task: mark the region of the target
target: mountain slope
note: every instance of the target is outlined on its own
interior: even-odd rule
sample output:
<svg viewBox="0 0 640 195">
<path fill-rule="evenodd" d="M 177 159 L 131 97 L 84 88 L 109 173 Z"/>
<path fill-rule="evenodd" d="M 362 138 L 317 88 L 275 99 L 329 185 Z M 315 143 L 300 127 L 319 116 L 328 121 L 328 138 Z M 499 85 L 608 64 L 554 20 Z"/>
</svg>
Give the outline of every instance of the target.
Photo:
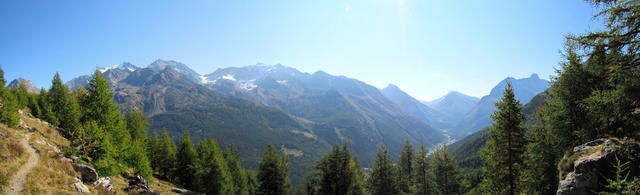
<svg viewBox="0 0 640 195">
<path fill-rule="evenodd" d="M 350 142 L 353 149 L 364 163 L 372 162 L 375 155 L 375 149 L 382 143 L 386 144 L 391 152 L 398 152 L 406 139 L 416 144 L 423 140 L 425 144 L 432 145 L 444 141 L 445 137 L 438 131 L 414 117 L 385 96 L 376 88 L 360 81 L 342 76 L 334 76 L 321 71 L 312 74 L 304 73 L 292 68 L 280 65 L 270 65 L 258 64 L 251 66 L 219 69 L 212 73 L 206 75 L 206 85 L 220 92 L 281 109 L 290 114 L 303 119 L 316 129 L 325 129 L 318 136 L 330 143 L 346 140 Z"/>
<path fill-rule="evenodd" d="M 438 111 L 425 105 L 412 97 L 398 87 L 390 83 L 388 86 L 381 90 L 382 94 L 384 95 L 395 103 L 414 116 L 433 127 L 440 129 L 445 129 L 453 127 L 452 119 L 446 114 Z"/>
<path fill-rule="evenodd" d="M 475 97 L 469 96 L 455 91 L 451 91 L 444 96 L 440 98 L 433 102 L 430 107 L 439 112 L 444 114 L 448 116 L 452 122 L 452 123 L 456 123 L 460 121 L 464 116 L 467 113 L 481 100 Z"/>
<path fill-rule="evenodd" d="M 19 85 L 24 85 L 27 90 L 27 92 L 32 93 L 36 93 L 36 94 L 40 92 L 40 88 L 39 90 L 30 80 L 26 80 L 22 78 L 17 78 L 10 82 L 9 85 L 6 87 L 11 88 L 18 88 L 21 86 Z"/>
<path fill-rule="evenodd" d="M 477 105 L 468 113 L 458 123 L 449 133 L 454 139 L 461 139 L 472 133 L 480 130 L 490 125 L 491 122 L 490 115 L 495 108 L 494 103 L 502 98 L 502 92 L 506 86 L 507 82 L 511 83 L 514 90 L 515 97 L 523 104 L 525 104 L 531 100 L 535 95 L 547 89 L 550 85 L 548 81 L 539 79 L 537 74 L 532 74 L 530 78 L 516 79 L 509 77 L 505 79 L 492 89 L 490 94 L 481 98 Z"/>
</svg>

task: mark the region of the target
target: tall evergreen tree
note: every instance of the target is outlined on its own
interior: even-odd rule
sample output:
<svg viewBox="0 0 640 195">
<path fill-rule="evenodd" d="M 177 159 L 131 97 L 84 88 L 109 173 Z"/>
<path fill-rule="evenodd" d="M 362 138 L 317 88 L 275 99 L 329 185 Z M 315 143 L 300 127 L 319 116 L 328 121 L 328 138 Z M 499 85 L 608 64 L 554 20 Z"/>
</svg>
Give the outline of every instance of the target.
<svg viewBox="0 0 640 195">
<path fill-rule="evenodd" d="M 425 146 L 421 143 L 417 154 L 415 158 L 413 172 L 413 181 L 415 185 L 415 195 L 421 195 L 436 194 L 434 188 L 435 184 L 433 183 L 435 179 L 432 171 L 430 167 L 430 160 L 428 156 L 428 152 Z"/>
<path fill-rule="evenodd" d="M 10 127 L 16 127 L 19 123 L 20 117 L 18 113 L 19 107 L 18 109 L 18 104 L 17 99 L 14 94 L 9 91 L 5 86 L 6 81 L 4 79 L 4 73 L 2 69 L 0 69 L 0 104 L 2 104 L 0 108 L 0 122 L 7 124 Z"/>
<path fill-rule="evenodd" d="M 154 171 L 158 171 L 160 170 L 160 166 L 162 163 L 161 159 L 162 155 L 161 151 L 163 150 L 162 144 L 160 139 L 154 131 L 152 136 L 148 139 L 147 146 L 147 155 L 151 162 L 151 166 Z"/>
<path fill-rule="evenodd" d="M 241 156 L 237 153 L 234 145 L 231 145 L 225 149 L 224 153 L 224 157 L 228 168 L 233 180 L 233 194 L 240 195 L 247 195 L 249 194 L 247 173 L 241 165 Z"/>
<path fill-rule="evenodd" d="M 18 108 L 23 108 L 27 106 L 29 102 L 29 99 L 30 95 L 25 86 L 22 82 L 17 89 L 13 89 L 15 90 L 14 93 L 16 97 L 18 104 Z"/>
<path fill-rule="evenodd" d="M 177 159 L 176 154 L 177 153 L 175 144 L 173 140 L 169 136 L 167 132 L 166 128 L 163 128 L 162 136 L 160 141 L 162 150 L 161 148 L 159 156 L 160 157 L 159 172 L 166 178 L 171 181 L 174 179 L 173 175 L 173 171 L 175 167 Z"/>
<path fill-rule="evenodd" d="M 132 142 L 131 154 L 129 157 L 129 164 L 134 170 L 136 175 L 138 175 L 142 176 L 147 179 L 151 179 L 152 177 L 152 172 L 151 163 L 146 153 L 145 141 L 141 140 L 136 140 Z"/>
<path fill-rule="evenodd" d="M 398 179 L 397 179 L 400 191 L 405 194 L 412 194 L 413 182 L 412 178 L 414 171 L 414 165 L 416 153 L 415 149 L 411 143 L 407 140 L 406 140 L 402 150 L 400 152 L 398 158 L 398 172 Z"/>
<path fill-rule="evenodd" d="M 119 152 L 116 155 L 115 159 L 123 163 L 127 157 L 130 145 L 131 137 L 124 124 L 122 116 L 119 111 L 118 105 L 114 102 L 112 93 L 111 93 L 108 82 L 99 71 L 96 71 L 89 82 L 88 95 L 85 101 L 86 112 L 83 121 L 94 121 L 110 135 L 114 144 Z"/>
<path fill-rule="evenodd" d="M 218 144 L 215 140 L 210 140 L 206 139 L 199 142 L 197 147 L 198 159 L 198 166 L 196 174 L 198 186 L 198 191 L 208 194 L 218 195 L 231 194 L 233 193 L 233 179 L 230 174 L 224 158 L 224 155 Z"/>
<path fill-rule="evenodd" d="M 368 179 L 368 190 L 371 194 L 375 195 L 398 194 L 400 191 L 397 184 L 396 177 L 396 172 L 393 164 L 392 159 L 385 145 L 382 145 L 378 150 L 373 166 L 372 166 L 370 175 Z"/>
<path fill-rule="evenodd" d="M 148 127 L 150 124 L 147 119 L 143 112 L 142 112 L 136 108 L 134 108 L 134 109 L 127 112 L 126 112 L 124 117 L 126 126 L 131 136 L 132 140 L 145 139 L 147 138 L 148 131 Z"/>
<path fill-rule="evenodd" d="M 345 142 L 342 147 L 336 143 L 333 148 L 331 153 L 327 154 L 322 158 L 312 167 L 313 169 L 307 177 L 308 181 L 306 189 L 307 193 L 312 194 L 363 194 L 363 176 L 360 165 L 357 158 L 351 154 L 347 143 Z"/>
<path fill-rule="evenodd" d="M 289 168 L 290 170 L 289 158 L 284 154 L 280 155 L 276 149 L 272 144 L 268 144 L 264 152 L 262 157 L 259 162 L 258 173 L 257 178 L 259 183 L 257 191 L 257 194 L 262 195 L 280 195 L 288 193 L 291 187 L 289 179 Z"/>
<path fill-rule="evenodd" d="M 188 189 L 194 189 L 195 185 L 194 174 L 195 176 L 197 159 L 198 157 L 196 151 L 190 137 L 189 131 L 184 131 L 182 136 L 179 142 L 178 148 L 176 156 L 177 156 L 175 176 L 177 183 L 183 186 Z"/>
<path fill-rule="evenodd" d="M 522 155 L 524 151 L 526 142 L 525 137 L 525 131 L 522 125 L 524 118 L 522 111 L 522 106 L 519 101 L 515 97 L 511 84 L 507 83 L 506 89 L 504 91 L 502 100 L 496 103 L 497 109 L 491 116 L 494 121 L 489 129 L 490 139 L 480 153 L 484 163 L 483 171 L 486 177 L 481 184 L 483 191 L 494 194 L 514 194 L 519 193 L 519 181 L 520 173 L 523 163 Z"/>
<path fill-rule="evenodd" d="M 38 104 L 41 110 L 41 114 L 38 117 L 52 124 L 53 124 L 57 123 L 58 119 L 55 117 L 55 113 L 53 113 L 51 106 L 48 99 L 48 95 L 45 89 L 43 87 L 38 95 L 37 101 L 38 99 Z"/>
<path fill-rule="evenodd" d="M 437 191 L 441 194 L 461 194 L 461 185 L 460 181 L 461 179 L 460 172 L 459 168 L 455 162 L 455 160 L 451 157 L 446 146 L 447 145 L 443 145 L 434 151 L 433 155 L 433 159 L 431 164 L 431 168 L 435 176 L 435 187 Z"/>
<path fill-rule="evenodd" d="M 48 92 L 48 100 L 54 114 L 59 121 L 54 121 L 50 122 L 54 125 L 59 126 L 64 122 L 62 117 L 65 111 L 65 106 L 67 106 L 67 102 L 69 97 L 68 94 L 69 92 L 65 85 L 63 84 L 59 74 L 57 71 L 52 80 L 51 87 Z"/>
</svg>

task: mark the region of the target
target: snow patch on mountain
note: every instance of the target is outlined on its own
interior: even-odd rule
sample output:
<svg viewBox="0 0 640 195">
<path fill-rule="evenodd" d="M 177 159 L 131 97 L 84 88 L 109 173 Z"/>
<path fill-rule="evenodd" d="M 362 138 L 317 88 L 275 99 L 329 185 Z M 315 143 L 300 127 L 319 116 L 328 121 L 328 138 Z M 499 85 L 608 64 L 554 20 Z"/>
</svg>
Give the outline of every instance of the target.
<svg viewBox="0 0 640 195">
<path fill-rule="evenodd" d="M 237 81 L 236 80 L 233 76 L 234 75 L 228 74 L 226 75 L 224 75 L 219 78 L 229 80 L 233 81 Z"/>
</svg>

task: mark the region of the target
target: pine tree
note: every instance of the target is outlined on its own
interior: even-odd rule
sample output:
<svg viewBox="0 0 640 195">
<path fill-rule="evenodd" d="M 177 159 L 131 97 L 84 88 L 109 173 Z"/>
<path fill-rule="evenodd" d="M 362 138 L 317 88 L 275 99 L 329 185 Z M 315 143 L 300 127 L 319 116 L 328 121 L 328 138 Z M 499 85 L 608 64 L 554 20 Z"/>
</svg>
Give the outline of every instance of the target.
<svg viewBox="0 0 640 195">
<path fill-rule="evenodd" d="M 142 176 L 148 180 L 152 178 L 152 171 L 153 173 L 150 163 L 150 161 L 146 153 L 146 151 L 145 144 L 143 140 L 135 140 L 132 144 L 131 152 L 129 163 L 134 170 L 134 174 Z"/>
<path fill-rule="evenodd" d="M 247 170 L 246 172 L 247 178 L 247 186 L 249 194 L 250 195 L 256 195 L 257 193 L 259 183 L 257 179 L 257 174 L 255 171 L 251 170 Z"/>
<path fill-rule="evenodd" d="M 259 183 L 257 191 L 257 194 L 262 195 L 280 195 L 288 193 L 291 185 L 288 177 L 290 168 L 289 161 L 288 157 L 284 154 L 280 155 L 276 149 L 272 144 L 268 144 L 259 163 L 258 173 L 257 178 Z"/>
<path fill-rule="evenodd" d="M 519 183 L 520 172 L 523 162 L 522 156 L 526 142 L 524 138 L 525 132 L 522 123 L 524 116 L 522 112 L 522 106 L 519 101 L 515 99 L 514 93 L 510 83 L 508 83 L 504 91 L 502 100 L 496 103 L 497 109 L 491 116 L 494 121 L 489 129 L 490 139 L 480 153 L 484 163 L 483 171 L 486 176 L 481 185 L 483 190 L 488 193 L 497 194 L 512 194 L 519 193 L 520 181 Z"/>
<path fill-rule="evenodd" d="M 415 195 L 422 195 L 435 194 L 434 184 L 433 182 L 435 178 L 432 171 L 430 167 L 430 160 L 428 156 L 427 157 L 428 152 L 425 146 L 421 143 L 417 154 L 415 158 L 413 177 L 413 181 L 415 185 Z"/>
<path fill-rule="evenodd" d="M 84 139 L 80 141 L 83 143 L 83 153 L 88 159 L 88 161 L 95 165 L 96 170 L 98 171 L 99 175 L 106 175 L 104 176 L 114 175 L 121 172 L 124 168 L 119 165 L 114 158 L 116 151 L 115 147 L 112 145 L 111 138 L 107 132 L 103 129 L 94 121 L 91 121 L 84 124 L 82 128 L 82 132 L 87 132 L 80 138 Z"/>
<path fill-rule="evenodd" d="M 27 107 L 31 110 L 31 114 L 35 117 L 38 117 L 42 115 L 42 112 L 39 105 L 38 100 L 38 95 L 36 94 L 29 94 L 28 103 Z"/>
<path fill-rule="evenodd" d="M 370 175 L 368 179 L 368 190 L 370 194 L 375 195 L 398 194 L 400 191 L 397 184 L 396 177 L 396 172 L 393 164 L 392 159 L 385 145 L 382 145 L 378 150 L 375 161 L 371 169 Z"/>
<path fill-rule="evenodd" d="M 407 194 L 411 194 L 413 186 L 412 177 L 414 170 L 415 150 L 415 149 L 408 140 L 406 140 L 402 150 L 400 152 L 398 158 L 399 171 L 398 174 L 398 186 L 401 192 Z"/>
<path fill-rule="evenodd" d="M 17 89 L 13 89 L 16 91 L 12 92 L 15 94 L 19 107 L 18 105 L 18 108 L 23 108 L 27 106 L 29 102 L 29 98 L 30 96 L 24 84 L 22 82 Z"/>
<path fill-rule="evenodd" d="M 188 189 L 194 189 L 195 185 L 195 180 L 194 176 L 196 171 L 196 166 L 198 155 L 195 150 L 188 131 L 184 131 L 182 136 L 179 142 L 178 148 L 176 156 L 177 158 L 175 176 L 176 180 L 178 184 L 183 186 Z"/>
<path fill-rule="evenodd" d="M 53 113 L 52 109 L 50 103 L 49 105 L 48 95 L 45 89 L 43 87 L 38 95 L 37 101 L 38 99 L 38 104 L 41 110 L 41 114 L 38 117 L 52 124 L 58 123 L 58 119 L 55 117 L 55 113 Z"/>
<path fill-rule="evenodd" d="M 447 149 L 446 145 L 442 145 L 440 148 L 435 150 L 433 154 L 433 159 L 431 165 L 431 169 L 435 176 L 435 187 L 437 191 L 441 194 L 460 194 L 461 188 L 460 179 L 460 171 L 454 159 L 450 155 Z"/>
<path fill-rule="evenodd" d="M 65 106 L 67 105 L 68 95 L 69 91 L 62 83 L 59 73 L 56 72 L 53 79 L 52 78 L 52 83 L 51 87 L 48 92 L 48 100 L 52 110 L 55 116 L 60 121 L 54 121 L 50 122 L 54 125 L 59 126 L 64 122 L 62 116 L 65 110 Z"/>
<path fill-rule="evenodd" d="M 352 155 L 347 143 L 344 143 L 342 147 L 336 143 L 333 148 L 331 153 L 327 154 L 322 158 L 312 167 L 313 169 L 307 177 L 308 181 L 306 189 L 307 193 L 312 194 L 363 194 L 363 176 L 360 165 L 357 159 Z"/>
<path fill-rule="evenodd" d="M 240 155 L 237 153 L 234 145 L 230 145 L 224 152 L 224 157 L 228 168 L 233 180 L 233 194 L 240 195 L 248 195 L 249 193 L 247 185 L 248 185 L 248 181 L 247 174 L 243 167 L 241 166 L 241 162 Z"/>
<path fill-rule="evenodd" d="M 12 127 L 16 127 L 19 123 L 20 117 L 18 111 L 18 103 L 16 98 L 14 94 L 9 91 L 5 86 L 6 81 L 4 79 L 4 73 L 2 69 L 0 69 L 0 108 L 0 122 L 7 124 L 7 126 Z"/>
<path fill-rule="evenodd" d="M 126 128 L 127 128 L 131 136 L 132 140 L 145 139 L 147 138 L 148 128 L 148 126 L 151 124 L 147 121 L 147 117 L 140 111 L 136 108 L 134 108 L 134 109 L 127 112 L 126 112 L 124 117 L 125 119 Z"/>
<path fill-rule="evenodd" d="M 206 139 L 199 142 L 197 147 L 198 159 L 198 166 L 196 174 L 198 186 L 198 191 L 208 194 L 216 195 L 225 194 L 233 194 L 233 179 L 226 165 L 223 153 L 218 144 L 215 140 L 210 140 Z"/>
<path fill-rule="evenodd" d="M 160 158 L 159 171 L 162 175 L 164 177 L 171 181 L 173 180 L 173 171 L 175 167 L 177 159 L 176 154 L 177 153 L 175 144 L 173 140 L 169 136 L 167 132 L 166 128 L 163 128 L 162 136 L 160 141 L 161 145 L 161 148 L 159 156 Z"/>
<path fill-rule="evenodd" d="M 106 131 L 111 138 L 113 145 L 117 148 L 117 152 L 114 158 L 123 164 L 130 154 L 131 137 L 123 121 L 123 118 L 119 111 L 118 105 L 114 102 L 112 93 L 111 93 L 108 82 L 99 71 L 96 71 L 89 82 L 88 93 L 85 104 L 84 104 L 86 111 L 83 121 L 96 121 L 98 125 Z"/>
<path fill-rule="evenodd" d="M 162 164 L 161 160 L 162 154 L 161 152 L 163 148 L 162 145 L 160 138 L 157 136 L 156 132 L 153 132 L 153 135 L 148 139 L 147 148 L 147 155 L 151 162 L 151 166 L 154 171 L 159 171 L 160 169 L 160 165 Z"/>
</svg>

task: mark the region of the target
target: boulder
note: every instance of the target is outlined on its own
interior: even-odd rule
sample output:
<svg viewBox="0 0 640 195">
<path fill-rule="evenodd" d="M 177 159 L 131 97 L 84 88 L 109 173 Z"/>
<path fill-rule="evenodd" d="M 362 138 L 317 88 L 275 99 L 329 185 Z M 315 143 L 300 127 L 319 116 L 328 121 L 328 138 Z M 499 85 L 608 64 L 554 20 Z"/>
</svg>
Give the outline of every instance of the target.
<svg viewBox="0 0 640 195">
<path fill-rule="evenodd" d="M 81 182 L 78 182 L 71 184 L 71 187 L 79 193 L 77 194 L 86 194 L 90 193 L 89 189 L 82 183 Z"/>
<path fill-rule="evenodd" d="M 629 172 L 624 174 L 629 174 L 628 178 L 633 178 L 640 175 L 640 171 L 637 166 L 640 164 L 640 144 L 631 139 L 600 138 L 573 148 L 573 152 L 569 155 L 565 155 L 558 165 L 561 177 L 559 183 L 557 191 L 557 195 L 591 194 L 605 190 L 604 185 L 608 184 L 606 180 L 616 178 L 614 166 L 619 163 L 629 163 L 627 167 Z"/>
<path fill-rule="evenodd" d="M 149 186 L 148 181 L 143 178 L 143 177 L 138 175 L 131 180 L 129 182 L 129 186 L 124 190 L 130 193 L 137 194 L 145 194 L 154 195 L 159 194 L 159 193 L 152 191 L 150 187 Z"/>
<path fill-rule="evenodd" d="M 102 177 L 93 183 L 94 185 L 94 187 L 101 188 L 104 190 L 111 192 L 113 191 L 113 187 L 110 182 L 110 178 L 108 177 Z"/>
<path fill-rule="evenodd" d="M 180 194 L 191 195 L 200 195 L 197 193 L 193 192 L 186 189 L 176 188 L 172 188 L 171 191 L 172 192 Z"/>
<path fill-rule="evenodd" d="M 98 179 L 98 175 L 96 171 L 93 167 L 87 165 L 75 163 L 73 163 L 74 170 L 81 173 L 81 178 L 83 182 L 88 183 L 93 183 L 97 181 Z"/>
</svg>

